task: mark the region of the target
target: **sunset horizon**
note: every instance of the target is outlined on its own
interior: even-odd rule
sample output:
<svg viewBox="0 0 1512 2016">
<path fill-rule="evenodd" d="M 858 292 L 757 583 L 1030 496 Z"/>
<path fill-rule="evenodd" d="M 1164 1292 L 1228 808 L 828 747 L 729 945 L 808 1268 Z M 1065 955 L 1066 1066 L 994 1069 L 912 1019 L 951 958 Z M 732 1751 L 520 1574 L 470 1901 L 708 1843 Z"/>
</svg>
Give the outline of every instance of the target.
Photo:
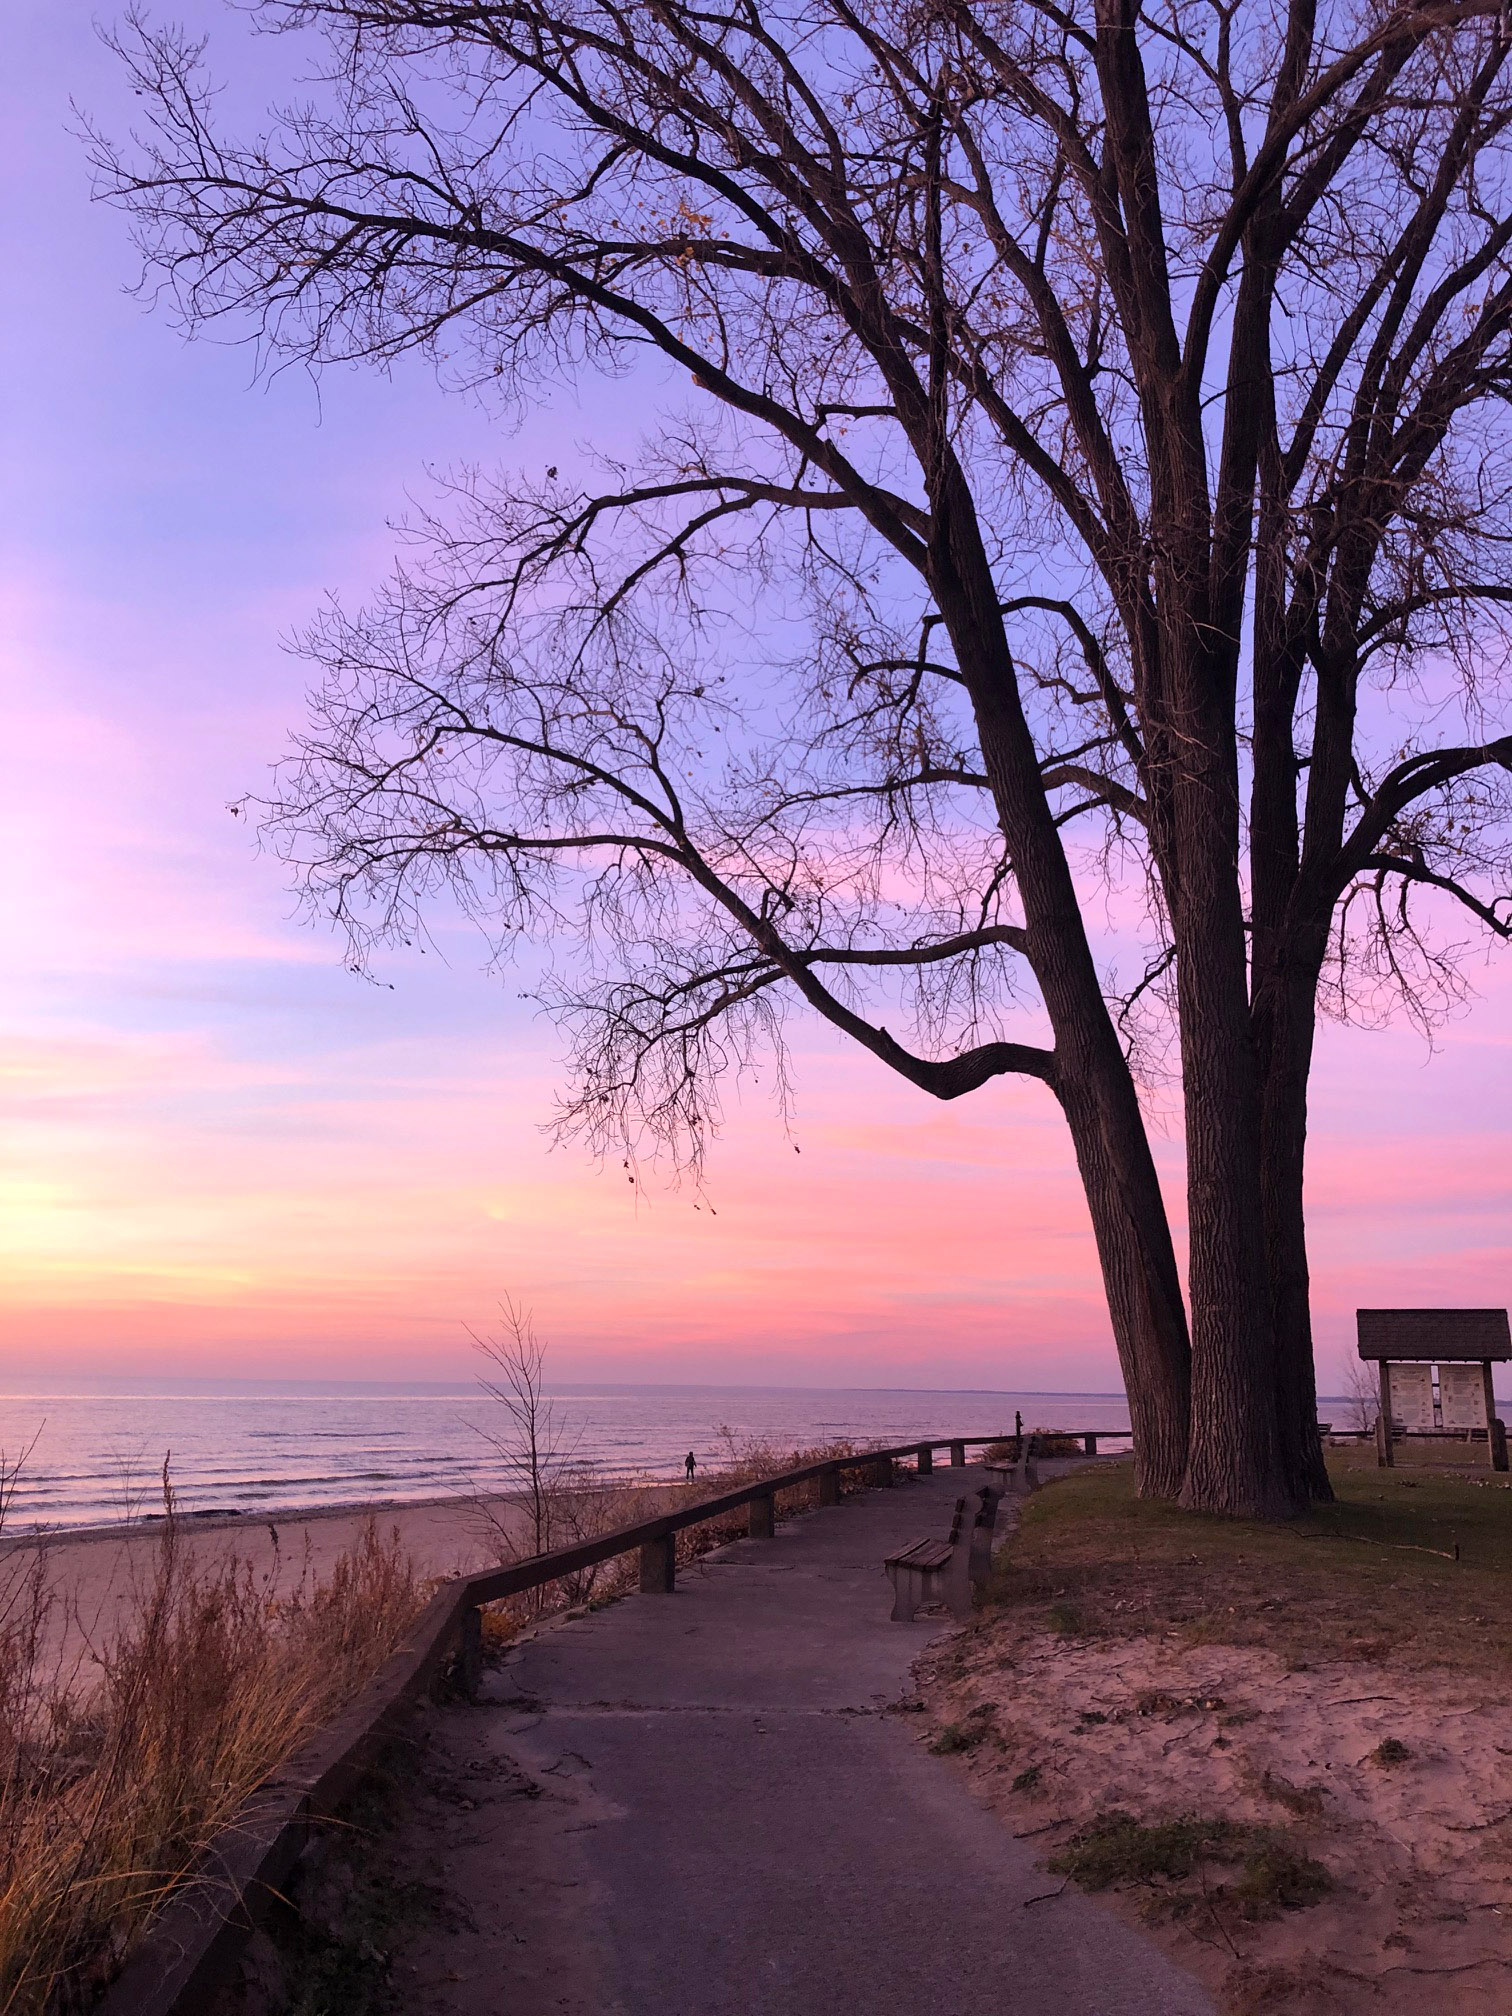
<svg viewBox="0 0 1512 2016">
<path fill-rule="evenodd" d="M 5 330 L 15 409 L 7 492 L 5 700 L 18 771 L 2 814 L 6 849 L 0 1372 L 337 1376 L 362 1362 L 391 1377 L 468 1377 L 467 1326 L 486 1326 L 504 1293 L 530 1304 L 562 1378 L 873 1381 L 1111 1390 L 1119 1375 L 1070 1137 L 1045 1087 L 1006 1080 L 945 1106 L 904 1084 L 801 1011 L 791 1019 L 793 1109 L 785 1132 L 767 1064 L 725 1090 L 728 1121 L 709 1158 L 705 1190 L 549 1143 L 561 1041 L 527 998 L 545 953 L 490 974 L 482 936 L 441 912 L 429 948 L 382 953 L 368 979 L 347 973 L 337 938 L 296 918 L 286 872 L 230 807 L 260 793 L 301 722 L 308 668 L 282 648 L 332 593 L 358 605 L 390 570 L 399 520 L 436 495 L 428 472 L 480 457 L 506 469 L 630 448 L 643 424 L 610 385 L 563 389 L 511 429 L 407 359 L 391 374 L 253 375 L 245 348 L 184 341 L 123 291 L 133 271 L 123 218 L 92 203 L 67 97 L 107 126 L 129 122 L 132 101 L 114 59 L 57 15 L 29 15 L 27 88 L 12 114 L 11 167 L 44 201 L 5 220 L 8 259 L 38 310 Z M 1502 1147 L 1512 1115 L 1512 975 L 1475 957 L 1466 972 L 1473 997 L 1426 1041 L 1400 1019 L 1383 1032 L 1323 1025 L 1313 1083 L 1308 1197 L 1320 1384 L 1337 1384 L 1359 1303 L 1505 1303 L 1512 1251 L 1512 1181 Z M 1185 1218 L 1177 1091 L 1155 1091 L 1155 1153 L 1178 1244 Z M 255 105 L 278 52 L 212 8 L 219 49 L 239 51 L 236 94 Z M 77 248 L 65 272 L 52 269 L 60 234 Z"/>
</svg>

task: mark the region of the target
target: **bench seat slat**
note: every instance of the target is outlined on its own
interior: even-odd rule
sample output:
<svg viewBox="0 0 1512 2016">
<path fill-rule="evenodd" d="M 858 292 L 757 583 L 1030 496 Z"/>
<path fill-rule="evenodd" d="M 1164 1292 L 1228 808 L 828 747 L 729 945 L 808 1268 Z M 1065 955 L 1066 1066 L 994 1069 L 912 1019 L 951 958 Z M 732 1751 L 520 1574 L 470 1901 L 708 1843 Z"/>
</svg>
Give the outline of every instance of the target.
<svg viewBox="0 0 1512 2016">
<path fill-rule="evenodd" d="M 899 1565 L 927 1571 L 942 1568 L 951 1559 L 952 1549 L 950 1543 L 923 1539 L 900 1551 L 886 1557 L 885 1566 Z"/>
</svg>

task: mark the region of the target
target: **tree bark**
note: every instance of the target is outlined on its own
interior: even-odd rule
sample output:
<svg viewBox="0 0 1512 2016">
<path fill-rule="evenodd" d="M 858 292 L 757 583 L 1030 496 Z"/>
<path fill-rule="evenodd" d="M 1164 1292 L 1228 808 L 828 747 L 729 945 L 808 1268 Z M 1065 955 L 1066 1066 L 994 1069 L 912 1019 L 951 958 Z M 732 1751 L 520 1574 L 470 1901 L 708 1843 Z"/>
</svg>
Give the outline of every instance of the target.
<svg viewBox="0 0 1512 2016">
<path fill-rule="evenodd" d="M 1127 1065 L 1119 1053 L 1115 1069 L 1089 1062 L 1067 1068 L 1061 1096 L 1092 1221 L 1109 1311 L 1130 1409 L 1137 1491 L 1141 1497 L 1176 1499 L 1186 1468 L 1190 1427 L 1190 1350 L 1180 1280 L 1164 1202 Z M 1074 1053 L 1070 1030 L 1056 1044 Z"/>
<path fill-rule="evenodd" d="M 1307 1504 L 1283 1463 L 1275 1369 L 1275 1346 L 1262 1195 L 1260 1078 L 1250 1003 L 1249 966 L 1238 874 L 1238 780 L 1227 723 L 1230 688 L 1225 663 L 1184 640 L 1202 631 L 1191 621 L 1165 629 L 1163 672 L 1170 683 L 1159 755 L 1167 780 L 1155 826 L 1176 949 L 1187 1159 L 1192 1382 L 1190 1454 L 1180 1502 L 1189 1509 L 1246 1517 L 1291 1517 Z"/>
<path fill-rule="evenodd" d="M 1190 1347 L 1169 1224 L 1131 1074 L 1108 1013 L 1069 864 L 1044 791 L 1037 752 L 1023 713 L 995 585 L 964 477 L 949 452 L 937 455 L 930 579 L 971 697 L 986 771 L 1023 900 L 1028 952 L 1055 1038 L 1058 1095 L 1067 1116 L 1094 1228 L 1135 1439 L 1137 1489 L 1144 1496 L 1174 1498 L 1181 1488 L 1189 1437 Z"/>
<path fill-rule="evenodd" d="M 1331 1502 L 1333 1497 L 1319 1435 L 1304 1200 L 1305 1155 L 1308 1117 L 1307 1093 L 1316 1023 L 1316 993 L 1327 929 L 1310 931 L 1304 960 L 1279 957 L 1273 966 L 1256 974 L 1254 1020 L 1262 1077 L 1262 1183 L 1281 1459 L 1293 1492 L 1313 1502 Z"/>
<path fill-rule="evenodd" d="M 1254 1051 L 1245 991 L 1224 974 L 1211 928 L 1185 931 L 1178 952 L 1189 1196 L 1192 1365 L 1192 1435 L 1181 1503 L 1190 1509 L 1247 1517 L 1273 1518 L 1294 1515 L 1305 1502 L 1284 1471 L 1279 1430 L 1270 1297 L 1261 1195 L 1260 1132 Z"/>
<path fill-rule="evenodd" d="M 1299 1070 L 1292 1055 L 1286 1055 L 1267 1077 L 1262 1105 L 1263 1193 L 1281 1459 L 1290 1489 L 1297 1497 L 1320 1503 L 1333 1500 L 1318 1427 L 1313 1338 L 1310 1317 L 1310 1282 L 1304 1209 L 1304 1168 L 1307 1125 L 1306 1066 Z"/>
</svg>

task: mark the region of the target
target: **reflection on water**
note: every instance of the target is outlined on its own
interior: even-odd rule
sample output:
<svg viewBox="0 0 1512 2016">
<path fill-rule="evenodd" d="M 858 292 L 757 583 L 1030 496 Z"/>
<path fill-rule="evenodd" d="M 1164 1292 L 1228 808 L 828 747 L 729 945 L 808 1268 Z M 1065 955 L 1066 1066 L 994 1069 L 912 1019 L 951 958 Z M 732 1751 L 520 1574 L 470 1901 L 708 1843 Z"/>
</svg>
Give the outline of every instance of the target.
<svg viewBox="0 0 1512 2016">
<path fill-rule="evenodd" d="M 133 1517 L 158 1509 L 164 1460 L 184 1510 L 318 1506 L 370 1499 L 414 1499 L 490 1488 L 501 1482 L 504 1468 L 485 1435 L 504 1433 L 497 1406 L 470 1385 L 442 1391 L 397 1386 L 361 1391 L 271 1384 L 267 1389 L 214 1393 L 0 1395 L 0 1449 L 12 1458 L 36 1436 L 12 1503 L 8 1531 L 35 1525 L 73 1526 Z M 670 1476 L 691 1447 L 702 1465 L 719 1461 L 721 1426 L 787 1449 L 841 1438 L 892 1444 L 914 1435 L 1009 1433 L 1018 1409 L 1029 1426 L 1114 1429 L 1129 1425 L 1124 1396 L 894 1390 L 604 1386 L 561 1388 L 554 1395 L 560 1425 L 580 1458 L 607 1476 Z"/>
</svg>

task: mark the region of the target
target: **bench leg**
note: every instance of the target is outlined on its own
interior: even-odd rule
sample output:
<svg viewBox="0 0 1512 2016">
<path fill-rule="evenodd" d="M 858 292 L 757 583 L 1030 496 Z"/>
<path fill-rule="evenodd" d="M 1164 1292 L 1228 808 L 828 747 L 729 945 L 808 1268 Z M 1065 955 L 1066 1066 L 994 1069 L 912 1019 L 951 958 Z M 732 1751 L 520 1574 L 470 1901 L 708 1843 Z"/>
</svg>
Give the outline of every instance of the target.
<svg viewBox="0 0 1512 2016">
<path fill-rule="evenodd" d="M 919 1598 L 918 1577 L 911 1571 L 896 1564 L 888 1564 L 886 1571 L 893 1588 L 894 1600 L 889 1621 L 912 1622 Z"/>
<path fill-rule="evenodd" d="M 966 1623 L 971 1619 L 973 1603 L 973 1587 L 971 1577 L 971 1534 L 964 1531 L 959 1538 L 950 1561 L 937 1573 L 940 1585 L 940 1594 L 957 1623 Z"/>
<path fill-rule="evenodd" d="M 917 1611 L 946 1601 L 945 1571 L 915 1568 L 905 1565 L 888 1569 L 896 1591 L 892 1621 L 912 1622 Z"/>
</svg>

